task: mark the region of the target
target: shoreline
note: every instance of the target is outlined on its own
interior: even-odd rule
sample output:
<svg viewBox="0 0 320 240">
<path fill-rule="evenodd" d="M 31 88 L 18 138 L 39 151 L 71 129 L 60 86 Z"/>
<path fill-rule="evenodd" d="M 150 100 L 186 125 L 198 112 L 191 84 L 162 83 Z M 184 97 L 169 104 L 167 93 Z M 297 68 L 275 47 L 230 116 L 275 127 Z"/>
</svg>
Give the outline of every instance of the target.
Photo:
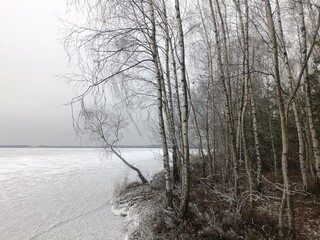
<svg viewBox="0 0 320 240">
<path fill-rule="evenodd" d="M 230 191 L 228 187 L 221 184 L 221 178 L 217 175 L 204 177 L 200 177 L 201 168 L 196 164 L 200 163 L 197 160 L 192 162 L 193 173 L 191 177 L 191 183 L 189 211 L 184 219 L 179 218 L 179 188 L 176 188 L 174 192 L 173 209 L 168 209 L 165 205 L 165 187 L 164 174 L 163 170 L 155 174 L 152 178 L 149 184 L 140 184 L 136 182 L 130 183 L 123 183 L 115 194 L 112 208 L 113 212 L 125 217 L 124 221 L 127 227 L 127 231 L 126 240 L 154 240 L 158 239 L 177 240 L 230 239 L 228 240 L 243 239 L 257 240 L 266 239 L 285 239 L 279 236 L 278 219 L 278 212 L 281 202 L 281 192 L 275 191 L 274 186 L 266 181 L 263 181 L 265 188 L 264 194 L 254 193 L 253 201 L 250 205 L 248 192 L 244 191 L 241 196 L 236 196 Z M 298 235 L 304 239 L 319 239 L 320 235 L 320 228 L 316 229 L 312 226 L 320 226 L 320 219 L 315 219 L 310 215 L 306 214 L 312 204 L 311 200 L 307 203 L 304 202 L 305 195 L 299 195 L 298 191 L 295 197 L 296 201 L 305 204 L 299 204 L 296 208 L 303 224 L 299 226 Z M 272 178 L 272 173 L 265 173 L 263 175 L 267 178 Z M 320 197 L 315 195 L 312 201 L 317 201 Z"/>
<path fill-rule="evenodd" d="M 85 146 L 70 146 L 48 145 L 0 145 L 0 149 L 11 148 L 76 148 L 74 149 L 81 148 L 94 148 L 103 149 L 107 147 L 103 146 L 89 146 L 91 145 Z M 116 148 L 142 148 L 154 148 L 159 149 L 163 148 L 159 145 L 155 144 L 156 145 L 120 145 Z"/>
</svg>

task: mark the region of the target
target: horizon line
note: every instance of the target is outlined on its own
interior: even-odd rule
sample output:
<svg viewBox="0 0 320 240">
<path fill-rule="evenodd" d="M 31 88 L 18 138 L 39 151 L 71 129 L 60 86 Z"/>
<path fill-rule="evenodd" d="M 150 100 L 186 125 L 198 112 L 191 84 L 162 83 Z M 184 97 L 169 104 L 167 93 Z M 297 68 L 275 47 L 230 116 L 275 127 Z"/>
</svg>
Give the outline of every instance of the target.
<svg viewBox="0 0 320 240">
<path fill-rule="evenodd" d="M 0 148 L 107 148 L 109 147 L 96 145 L 83 145 L 85 146 L 77 145 L 36 145 L 18 144 L 0 144 Z M 161 147 L 161 144 L 150 144 L 146 145 L 118 145 L 117 148 L 157 148 Z"/>
</svg>

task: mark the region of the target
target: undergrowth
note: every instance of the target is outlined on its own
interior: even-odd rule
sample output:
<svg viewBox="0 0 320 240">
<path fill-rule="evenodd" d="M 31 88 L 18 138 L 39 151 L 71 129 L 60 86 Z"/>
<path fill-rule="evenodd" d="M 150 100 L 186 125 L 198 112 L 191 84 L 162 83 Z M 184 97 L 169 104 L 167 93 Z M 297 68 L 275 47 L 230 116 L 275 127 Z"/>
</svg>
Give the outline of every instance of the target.
<svg viewBox="0 0 320 240">
<path fill-rule="evenodd" d="M 183 219 L 179 218 L 179 188 L 175 188 L 173 208 L 166 208 L 165 203 L 165 191 L 164 172 L 160 172 L 152 179 L 150 184 L 142 185 L 136 182 L 128 184 L 126 180 L 116 188 L 115 195 L 118 203 L 131 207 L 128 226 L 130 240 L 206 240 L 220 240 L 246 239 L 250 240 L 261 239 L 286 239 L 286 235 L 279 237 L 278 218 L 281 198 L 280 183 L 274 184 L 271 173 L 265 173 L 264 190 L 262 194 L 254 192 L 253 197 L 253 202 L 249 203 L 249 193 L 246 189 L 246 182 L 241 182 L 242 192 L 236 196 L 223 184 L 218 176 L 199 177 L 203 168 L 197 166 L 199 162 L 193 161 L 191 182 L 189 212 Z M 320 211 L 319 196 L 295 191 L 295 209 L 297 225 L 297 239 L 320 239 Z"/>
</svg>

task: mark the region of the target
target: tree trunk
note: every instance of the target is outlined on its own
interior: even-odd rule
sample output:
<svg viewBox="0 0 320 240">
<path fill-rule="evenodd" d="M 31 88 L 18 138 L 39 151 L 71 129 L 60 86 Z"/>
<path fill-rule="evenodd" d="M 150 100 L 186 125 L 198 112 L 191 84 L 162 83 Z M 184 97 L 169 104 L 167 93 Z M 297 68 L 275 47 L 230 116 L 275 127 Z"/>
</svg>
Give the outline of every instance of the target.
<svg viewBox="0 0 320 240">
<path fill-rule="evenodd" d="M 176 18 L 178 29 L 178 34 L 180 53 L 180 64 L 182 91 L 182 98 L 183 102 L 182 109 L 182 131 L 183 153 L 182 171 L 181 173 L 182 191 L 180 213 L 181 217 L 185 216 L 188 210 L 189 199 L 190 183 L 190 178 L 189 173 L 190 169 L 189 162 L 189 150 L 188 127 L 188 120 L 189 116 L 188 101 L 188 86 L 186 76 L 185 51 L 184 40 L 184 36 L 181 17 L 180 12 L 179 0 L 175 0 L 175 6 Z"/>
<path fill-rule="evenodd" d="M 201 10 L 201 6 L 198 0 L 197 3 L 199 8 L 202 26 L 204 30 L 205 44 L 206 42 L 208 52 L 207 53 L 207 57 L 208 65 L 207 63 L 208 73 L 207 94 L 205 120 L 205 132 L 207 147 L 207 151 L 208 161 L 210 165 L 210 173 L 214 175 L 215 164 L 215 160 L 213 155 L 212 152 L 210 128 L 210 117 L 213 120 L 212 125 L 214 125 L 214 114 L 213 107 L 210 108 L 210 102 L 212 107 L 214 104 L 213 78 L 213 74 L 212 53 L 212 47 L 210 43 L 208 32 L 203 16 L 203 14 Z M 212 111 L 213 116 L 210 116 L 210 112 L 211 109 Z M 213 145 L 212 143 L 213 147 L 214 149 L 214 143 Z"/>
<path fill-rule="evenodd" d="M 227 121 L 228 125 L 231 154 L 231 157 L 233 166 L 234 188 L 235 193 L 239 192 L 238 191 L 238 164 L 237 159 L 236 144 L 233 123 L 233 117 L 231 103 L 231 98 L 229 89 L 228 84 L 227 84 L 223 65 L 222 56 L 222 50 L 220 40 L 219 32 L 217 28 L 216 15 L 213 6 L 212 0 L 209 0 L 210 7 L 213 26 L 213 29 L 215 34 L 216 46 L 218 65 L 220 77 L 223 83 L 224 92 L 226 99 Z M 228 66 L 228 63 L 224 63 L 227 64 Z"/>
<path fill-rule="evenodd" d="M 301 119 L 296 101 L 296 98 L 293 98 L 292 102 L 292 106 L 294 114 L 294 117 L 298 135 L 299 149 L 299 158 L 303 184 L 303 188 L 306 192 L 308 188 L 307 171 L 306 167 L 305 148 L 305 144 L 303 136 L 303 132 L 302 128 Z M 282 44 L 283 59 L 284 59 L 285 66 L 289 79 L 290 89 L 290 93 L 292 93 L 294 88 L 294 81 L 293 76 L 290 65 L 289 64 L 289 60 L 286 48 L 284 35 L 282 25 L 281 14 L 280 10 L 279 1 L 276 1 L 276 6 L 278 21 L 278 25 L 280 33 L 279 34 Z"/>
<path fill-rule="evenodd" d="M 239 15 L 240 27 L 242 37 L 242 41 L 244 46 L 243 52 L 242 67 L 243 82 L 242 87 L 242 100 L 240 105 L 241 113 L 241 117 L 239 121 L 241 129 L 242 150 L 244 157 L 246 171 L 249 188 L 249 196 L 250 204 L 252 204 L 252 189 L 253 182 L 251 161 L 249 159 L 247 145 L 245 126 L 245 117 L 247 109 L 248 103 L 249 77 L 250 79 L 249 68 L 249 56 L 248 21 L 248 5 L 246 0 L 245 3 L 245 22 L 243 19 L 241 7 L 240 3 L 236 1 L 237 10 Z"/>
<path fill-rule="evenodd" d="M 202 163 L 203 170 L 202 168 L 203 173 L 203 177 L 205 177 L 206 173 L 206 167 L 205 156 L 203 148 L 203 142 L 201 133 L 199 128 L 198 121 L 196 114 L 196 112 L 194 106 L 192 102 L 190 90 L 188 88 L 188 93 L 190 101 L 190 105 L 194 118 L 194 122 L 195 128 L 199 138 L 199 151 Z"/>
<path fill-rule="evenodd" d="M 178 165 L 178 143 L 176 134 L 173 101 L 173 97 L 171 84 L 170 67 L 170 44 L 171 40 L 169 30 L 167 13 L 166 4 L 165 0 L 162 1 L 163 7 L 163 13 L 165 37 L 165 46 L 166 72 L 166 76 L 168 89 L 168 93 L 166 97 L 167 109 L 166 114 L 167 112 L 167 117 L 169 125 L 169 132 L 172 145 L 172 158 L 173 172 L 173 176 L 174 184 L 177 185 L 180 181 Z"/>
<path fill-rule="evenodd" d="M 316 181 L 319 187 L 320 187 L 320 149 L 319 142 L 315 126 L 312 110 L 311 89 L 309 75 L 308 70 L 308 66 L 306 65 L 304 69 L 303 75 L 305 87 L 305 95 L 307 115 L 308 122 L 312 140 L 312 145 L 316 168 Z M 307 60 L 307 49 L 306 28 L 304 16 L 303 4 L 301 0 L 299 0 L 298 5 L 299 5 L 300 17 L 300 28 L 302 40 L 302 44 L 301 42 L 302 47 L 301 51 L 302 55 L 302 62 L 308 61 Z"/>
<path fill-rule="evenodd" d="M 135 167 L 125 160 L 118 151 L 113 148 L 113 146 L 110 146 L 110 150 L 126 165 L 137 173 L 140 179 L 143 184 L 148 183 L 148 181 L 144 176 L 139 169 Z"/>
<path fill-rule="evenodd" d="M 269 129 L 270 133 L 270 137 L 272 149 L 273 157 L 274 170 L 274 174 L 276 182 L 278 182 L 278 163 L 277 154 L 275 149 L 274 140 L 273 131 L 272 127 L 270 114 L 269 112 L 269 108 L 267 107 L 268 122 Z"/>
<path fill-rule="evenodd" d="M 173 76 L 174 80 L 175 95 L 177 107 L 176 105 L 177 112 L 178 110 L 177 126 L 178 132 L 177 130 L 176 140 L 177 144 L 176 149 L 177 156 L 176 163 L 177 168 L 174 168 L 174 179 L 175 183 L 180 183 L 181 181 L 181 172 L 182 166 L 181 168 L 183 155 L 182 136 L 182 117 L 180 99 L 179 87 L 177 73 L 177 69 L 174 51 L 172 41 L 169 41 L 172 59 Z M 180 142 L 177 140 L 180 139 Z"/>
<path fill-rule="evenodd" d="M 163 90 L 164 88 L 163 83 L 164 83 L 160 62 L 156 41 L 156 29 L 154 11 L 154 5 L 153 0 L 149 0 L 150 16 L 151 23 L 152 25 L 152 29 L 150 37 L 150 45 L 151 45 L 153 61 L 155 68 L 157 78 L 157 82 L 158 92 L 157 90 L 158 98 L 157 104 L 158 106 L 158 113 L 159 129 L 162 141 L 163 156 L 163 160 L 165 172 L 166 191 L 167 199 L 167 205 L 172 208 L 173 188 L 172 180 L 171 176 L 172 176 L 170 168 L 169 159 L 169 155 L 167 141 L 165 126 L 163 112 Z"/>
<path fill-rule="evenodd" d="M 282 150 L 282 159 L 281 157 L 283 179 L 284 183 L 284 190 L 286 195 L 288 214 L 289 239 L 295 239 L 295 233 L 294 214 L 290 189 L 290 183 L 288 171 L 288 158 L 289 144 L 288 137 L 287 116 L 282 93 L 281 84 L 279 64 L 278 53 L 278 46 L 275 27 L 274 24 L 270 2 L 269 0 L 265 0 L 265 5 L 267 17 L 267 21 L 269 33 L 271 39 L 273 51 L 273 57 L 274 67 L 276 86 L 276 91 L 277 99 L 280 115 L 281 130 Z"/>
<path fill-rule="evenodd" d="M 247 107 L 248 97 L 248 90 L 247 92 L 248 86 L 247 81 L 247 77 L 245 77 L 245 81 L 243 85 L 244 90 L 243 91 L 243 104 L 241 116 L 241 128 L 242 144 L 242 148 L 244 156 L 245 164 L 246 171 L 248 180 L 249 188 L 249 196 L 250 204 L 252 204 L 252 192 L 253 186 L 252 188 L 253 183 L 252 178 L 252 170 L 251 161 L 249 160 L 248 153 L 246 138 L 245 123 L 245 115 Z"/>
</svg>

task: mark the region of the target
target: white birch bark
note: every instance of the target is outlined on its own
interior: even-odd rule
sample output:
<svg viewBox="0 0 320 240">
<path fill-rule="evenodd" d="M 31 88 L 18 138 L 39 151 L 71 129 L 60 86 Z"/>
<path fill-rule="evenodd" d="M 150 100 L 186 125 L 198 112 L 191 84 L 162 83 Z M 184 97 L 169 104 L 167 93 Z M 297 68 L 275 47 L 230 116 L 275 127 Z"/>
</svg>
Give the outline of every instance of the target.
<svg viewBox="0 0 320 240">
<path fill-rule="evenodd" d="M 301 119 L 297 104 L 296 97 L 292 99 L 292 106 L 294 114 L 294 117 L 298 135 L 299 149 L 299 158 L 301 174 L 302 175 L 303 187 L 303 188 L 306 192 L 308 188 L 307 167 L 306 169 L 305 147 L 305 142 L 303 137 L 303 133 Z M 277 16 L 278 20 L 279 36 L 281 40 L 282 44 L 282 52 L 286 70 L 289 78 L 290 89 L 290 93 L 292 93 L 294 84 L 294 81 L 293 76 L 289 62 L 288 54 L 286 48 L 285 39 L 283 31 L 279 1 L 277 0 L 276 3 Z"/>
<path fill-rule="evenodd" d="M 149 0 L 150 18 L 152 27 L 151 28 L 150 42 L 152 53 L 153 61 L 155 68 L 157 81 L 157 85 L 158 89 L 157 93 L 158 101 L 157 99 L 158 113 L 159 129 L 162 141 L 163 157 L 163 161 L 165 172 L 166 191 L 167 199 L 167 206 L 172 207 L 173 188 L 172 179 L 172 174 L 170 168 L 168 147 L 166 134 L 164 118 L 163 113 L 164 109 L 163 102 L 163 96 L 164 82 L 163 75 L 161 70 L 161 66 L 156 41 L 156 29 L 154 11 L 154 4 L 153 0 Z"/>
<path fill-rule="evenodd" d="M 224 93 L 226 98 L 226 110 L 228 126 L 230 141 L 231 157 L 233 165 L 234 188 L 234 189 L 237 194 L 238 188 L 238 166 L 237 157 L 235 136 L 233 124 L 233 117 L 230 97 L 230 89 L 227 83 L 224 70 L 222 56 L 222 48 L 220 40 L 220 35 L 217 26 L 216 15 L 213 7 L 213 3 L 212 0 L 209 0 L 209 3 L 210 7 L 213 26 L 213 30 L 215 34 L 216 47 L 219 72 L 221 81 L 223 82 Z"/>
<path fill-rule="evenodd" d="M 242 150 L 244 157 L 245 165 L 249 187 L 249 198 L 251 204 L 252 202 L 252 191 L 253 187 L 252 166 L 250 159 L 249 159 L 247 146 L 245 126 L 245 116 L 247 109 L 249 99 L 248 98 L 249 80 L 250 76 L 249 71 L 249 60 L 248 27 L 248 21 L 247 17 L 248 13 L 248 8 L 247 1 L 245 0 L 245 22 L 243 19 L 241 5 L 239 1 L 235 2 L 239 16 L 241 34 L 244 47 L 243 54 L 242 70 L 243 76 L 242 92 L 241 111 L 240 125 L 241 127 Z"/>
<path fill-rule="evenodd" d="M 288 135 L 287 118 L 281 86 L 281 82 L 279 65 L 278 52 L 278 44 L 277 40 L 275 27 L 274 22 L 272 15 L 271 5 L 269 0 L 265 0 L 265 7 L 267 16 L 267 20 L 269 35 L 271 39 L 273 52 L 274 71 L 276 84 L 276 92 L 278 107 L 279 107 L 281 128 L 282 153 L 281 161 L 282 165 L 282 170 L 284 185 L 284 191 L 286 195 L 286 200 L 288 212 L 289 238 L 291 239 L 295 239 L 295 232 L 294 213 L 293 209 L 292 198 L 290 190 L 290 182 L 288 170 L 288 158 L 289 144 Z"/>
<path fill-rule="evenodd" d="M 189 111 L 188 106 L 188 86 L 186 76 L 185 50 L 184 41 L 184 36 L 181 17 L 180 12 L 180 5 L 179 0 L 175 0 L 175 8 L 176 18 L 178 30 L 178 34 L 180 54 L 179 59 L 182 90 L 182 111 L 181 109 L 182 117 L 182 134 L 183 152 L 183 156 L 181 176 L 181 180 L 182 184 L 181 189 L 182 189 L 181 198 L 180 214 L 183 218 L 185 216 L 188 210 L 189 199 L 190 181 L 189 151 L 188 126 Z"/>
<path fill-rule="evenodd" d="M 303 74 L 305 90 L 305 94 L 306 106 L 308 122 L 312 140 L 312 144 L 313 154 L 315 159 L 316 171 L 316 180 L 318 185 L 320 186 L 320 150 L 319 141 L 316 130 L 312 111 L 311 88 L 309 79 L 308 66 L 306 65 L 304 69 Z M 304 13 L 303 4 L 301 0 L 299 0 L 298 4 L 299 8 L 300 22 L 300 28 L 302 40 L 302 50 L 301 48 L 302 58 L 303 62 L 307 60 L 307 42 L 306 29 Z"/>
<path fill-rule="evenodd" d="M 165 33 L 165 55 L 166 77 L 168 89 L 168 93 L 166 98 L 167 108 L 167 117 L 170 127 L 169 132 L 172 145 L 172 155 L 173 175 L 173 179 L 176 186 L 180 181 L 180 176 L 178 166 L 178 157 L 179 147 L 177 138 L 176 133 L 175 119 L 174 112 L 173 98 L 171 78 L 170 69 L 170 55 L 171 57 L 170 51 L 171 41 L 168 20 L 166 3 L 165 0 L 162 0 L 163 10 L 164 31 Z M 180 108 L 180 105 L 177 106 Z"/>
</svg>

